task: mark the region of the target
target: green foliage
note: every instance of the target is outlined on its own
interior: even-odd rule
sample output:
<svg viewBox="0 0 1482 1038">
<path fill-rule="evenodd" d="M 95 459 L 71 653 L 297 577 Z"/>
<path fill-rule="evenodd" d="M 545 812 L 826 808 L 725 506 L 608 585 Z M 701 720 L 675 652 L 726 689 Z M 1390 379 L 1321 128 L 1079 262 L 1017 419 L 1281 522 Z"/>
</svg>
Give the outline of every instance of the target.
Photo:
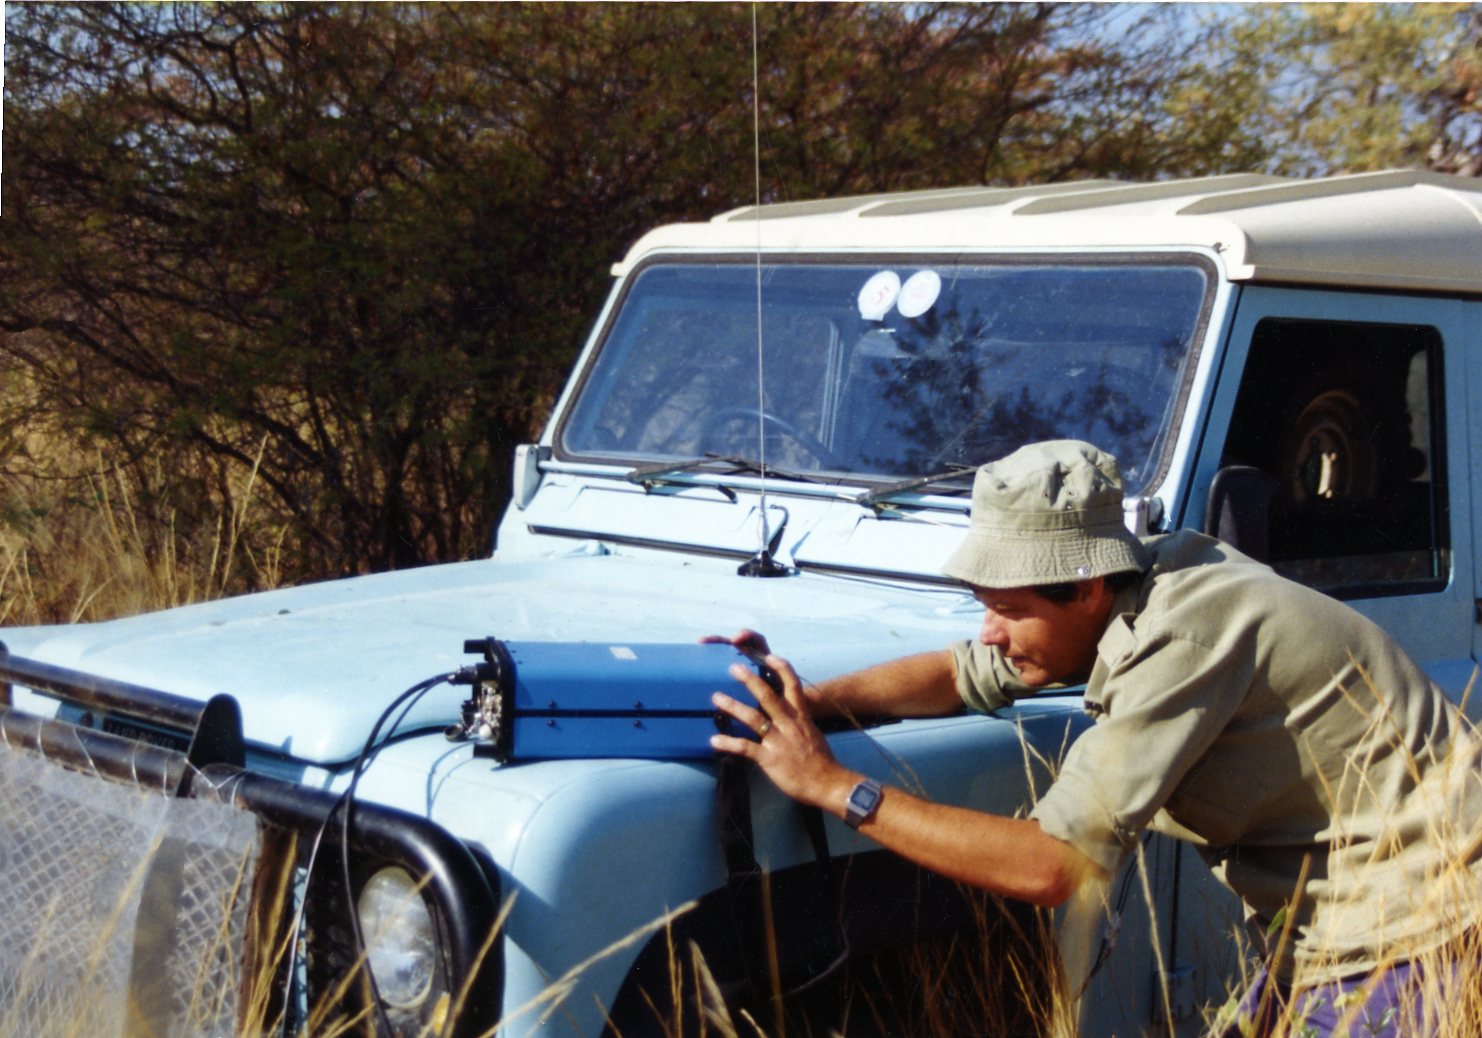
<svg viewBox="0 0 1482 1038">
<path fill-rule="evenodd" d="M 179 478 L 145 496 L 192 526 L 210 522 L 220 508 L 227 472 L 260 462 L 274 524 L 291 523 L 296 572 L 382 568 L 465 553 L 483 539 L 504 478 L 503 448 L 531 434 L 533 402 L 566 365 L 570 345 L 536 334 L 515 345 L 506 277 L 528 262 L 529 240 L 489 238 L 478 195 L 496 189 L 528 221 L 540 195 L 532 178 L 482 179 L 466 192 L 461 170 L 513 165 L 504 147 L 475 147 L 438 92 L 444 50 L 418 13 L 371 6 L 333 9 L 124 5 L 116 8 L 27 7 L 10 27 L 20 55 L 7 104 L 5 288 L 0 293 L 7 353 L 30 365 L 45 384 L 55 430 L 85 459 L 97 454 L 132 471 L 153 454 L 174 457 Z M 513 278 L 534 297 L 555 286 L 539 268 Z"/>
<path fill-rule="evenodd" d="M 1257 5 L 1240 9 L 1239 17 L 1221 27 L 1209 60 L 1211 91 L 1209 110 L 1227 118 L 1242 116 L 1266 138 L 1272 151 L 1267 165 L 1275 172 L 1309 175 L 1419 167 L 1475 177 L 1482 170 L 1482 7 L 1469 4 L 1351 4 Z"/>
<path fill-rule="evenodd" d="M 931 4 L 248 5 L 16 4 L 8 5 L 3 242 L 0 246 L 0 353 L 5 371 L 24 371 L 26 391 L 0 395 L 0 470 L 12 479 L 122 480 L 150 536 L 182 538 L 232 518 L 232 549 L 247 559 L 271 551 L 290 579 L 478 555 L 506 498 L 510 448 L 536 436 L 605 288 L 605 270 L 646 227 L 765 201 L 965 184 L 1224 172 L 1270 161 L 1271 114 L 1247 121 L 1195 60 L 1205 46 L 1257 47 L 1295 14 L 1251 15 L 1231 43 L 1213 25 L 1194 33 L 1179 5 Z M 249 473 L 255 490 L 250 511 L 239 500 Z M 253 566 L 227 567 L 247 587 Z M 1351 16 L 1378 25 L 1398 14 Z"/>
</svg>

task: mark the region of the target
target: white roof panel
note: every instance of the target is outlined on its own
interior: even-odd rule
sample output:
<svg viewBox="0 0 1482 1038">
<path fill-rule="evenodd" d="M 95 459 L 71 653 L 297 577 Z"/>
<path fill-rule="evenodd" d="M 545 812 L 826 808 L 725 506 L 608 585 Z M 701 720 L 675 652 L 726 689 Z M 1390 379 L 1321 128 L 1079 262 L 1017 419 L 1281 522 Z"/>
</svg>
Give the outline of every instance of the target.
<svg viewBox="0 0 1482 1038">
<path fill-rule="evenodd" d="M 1306 180 L 1246 174 L 1137 183 L 1098 180 L 1012 188 L 972 187 L 784 203 L 731 210 L 706 223 L 668 225 L 648 233 L 633 247 L 619 271 L 657 250 L 938 252 L 955 250 L 1200 247 L 1221 253 L 1229 276 L 1235 280 L 1482 294 L 1482 180 L 1416 171 L 1394 171 Z"/>
</svg>

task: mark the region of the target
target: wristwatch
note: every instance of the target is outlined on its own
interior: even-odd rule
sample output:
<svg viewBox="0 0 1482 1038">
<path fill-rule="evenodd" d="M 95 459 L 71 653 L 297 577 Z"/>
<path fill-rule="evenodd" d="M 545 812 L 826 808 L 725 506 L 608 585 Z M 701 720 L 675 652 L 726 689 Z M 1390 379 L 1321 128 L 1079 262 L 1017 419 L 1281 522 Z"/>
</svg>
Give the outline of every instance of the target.
<svg viewBox="0 0 1482 1038">
<path fill-rule="evenodd" d="M 865 778 L 853 787 L 846 801 L 845 822 L 851 829 L 856 829 L 875 812 L 884 795 L 880 782 L 870 778 Z"/>
</svg>

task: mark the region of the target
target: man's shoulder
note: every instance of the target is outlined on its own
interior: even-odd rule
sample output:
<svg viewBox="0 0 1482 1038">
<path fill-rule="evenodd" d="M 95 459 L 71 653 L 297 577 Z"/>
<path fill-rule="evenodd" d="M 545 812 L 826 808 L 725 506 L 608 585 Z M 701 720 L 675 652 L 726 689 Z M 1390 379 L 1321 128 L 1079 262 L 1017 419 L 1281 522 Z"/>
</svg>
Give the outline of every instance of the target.
<svg viewBox="0 0 1482 1038">
<path fill-rule="evenodd" d="M 1263 572 L 1275 576 L 1269 567 L 1239 552 L 1225 543 L 1195 530 L 1184 529 L 1169 533 L 1143 538 L 1142 542 L 1152 561 L 1148 576 L 1193 572 L 1214 565 L 1249 567 L 1253 575 Z"/>
<path fill-rule="evenodd" d="M 1216 539 L 1189 529 L 1147 539 L 1144 543 L 1153 561 L 1141 584 L 1138 611 L 1142 626 L 1157 625 L 1169 633 L 1201 638 L 1207 635 L 1211 626 L 1226 629 L 1242 625 L 1260 626 L 1266 619 L 1283 618 L 1291 628 L 1310 629 L 1312 623 L 1344 625 L 1352 611 L 1343 603 L 1277 573 L 1270 566 L 1246 556 Z"/>
<path fill-rule="evenodd" d="M 1179 531 L 1144 541 L 1153 562 L 1141 582 L 1137 612 L 1140 628 L 1160 627 L 1168 634 L 1205 641 L 1216 627 L 1228 633 L 1232 624 L 1257 623 L 1294 594 L 1304 598 L 1308 591 L 1274 572 L 1271 568 L 1206 535 L 1193 531 Z"/>
</svg>

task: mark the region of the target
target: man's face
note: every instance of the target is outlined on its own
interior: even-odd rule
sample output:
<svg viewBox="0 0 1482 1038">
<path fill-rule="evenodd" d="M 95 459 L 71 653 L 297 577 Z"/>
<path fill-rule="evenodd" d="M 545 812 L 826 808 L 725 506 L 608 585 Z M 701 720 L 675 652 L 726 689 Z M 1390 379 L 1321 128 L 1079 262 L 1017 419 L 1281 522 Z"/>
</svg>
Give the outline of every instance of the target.
<svg viewBox="0 0 1482 1038">
<path fill-rule="evenodd" d="M 974 588 L 974 597 L 986 608 L 978 641 L 998 648 L 1019 672 L 1026 685 L 1033 687 L 1078 681 L 1087 676 L 1095 659 L 1096 646 L 1104 630 L 1112 595 L 1101 578 L 1076 583 L 1077 597 L 1067 602 L 1053 602 L 1029 588 L 996 589 Z"/>
</svg>

